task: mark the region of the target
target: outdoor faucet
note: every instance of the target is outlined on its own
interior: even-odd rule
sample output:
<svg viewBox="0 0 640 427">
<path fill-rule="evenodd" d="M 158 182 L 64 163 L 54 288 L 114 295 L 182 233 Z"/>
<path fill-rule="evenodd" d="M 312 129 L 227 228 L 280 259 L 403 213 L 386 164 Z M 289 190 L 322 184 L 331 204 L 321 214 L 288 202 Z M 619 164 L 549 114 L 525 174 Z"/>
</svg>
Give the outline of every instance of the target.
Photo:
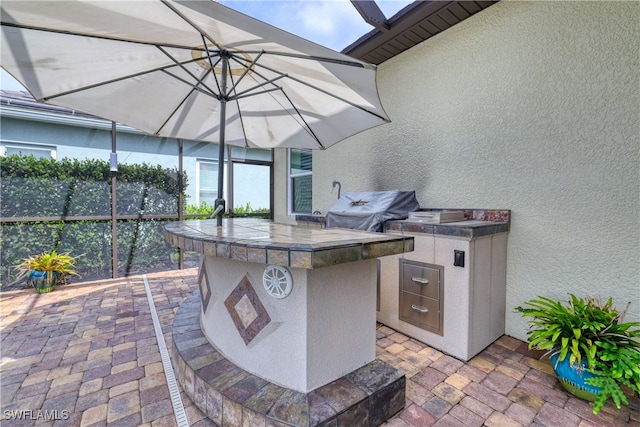
<svg viewBox="0 0 640 427">
<path fill-rule="evenodd" d="M 336 185 L 337 187 L 338 185 L 338 199 L 340 198 L 341 188 L 341 183 L 338 181 L 333 181 L 332 185 L 335 190 Z"/>
</svg>

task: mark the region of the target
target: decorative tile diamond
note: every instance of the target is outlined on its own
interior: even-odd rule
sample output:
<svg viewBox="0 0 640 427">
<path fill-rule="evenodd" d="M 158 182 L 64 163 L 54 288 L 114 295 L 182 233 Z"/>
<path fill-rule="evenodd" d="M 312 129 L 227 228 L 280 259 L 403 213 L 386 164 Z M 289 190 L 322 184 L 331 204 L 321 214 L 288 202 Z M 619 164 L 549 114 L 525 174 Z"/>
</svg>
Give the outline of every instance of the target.
<svg viewBox="0 0 640 427">
<path fill-rule="evenodd" d="M 234 307 L 244 327 L 247 328 L 258 316 L 257 312 L 251 303 L 247 295 L 245 293 L 242 297 Z"/>
<path fill-rule="evenodd" d="M 200 293 L 201 297 L 203 309 L 205 313 L 211 298 L 212 293 L 210 287 L 210 285 L 206 268 L 206 264 L 202 261 L 201 261 L 199 270 L 198 283 L 200 289 Z"/>
<path fill-rule="evenodd" d="M 246 275 L 242 279 L 227 298 L 224 303 L 239 333 L 247 346 L 271 321 L 270 317 Z"/>
</svg>

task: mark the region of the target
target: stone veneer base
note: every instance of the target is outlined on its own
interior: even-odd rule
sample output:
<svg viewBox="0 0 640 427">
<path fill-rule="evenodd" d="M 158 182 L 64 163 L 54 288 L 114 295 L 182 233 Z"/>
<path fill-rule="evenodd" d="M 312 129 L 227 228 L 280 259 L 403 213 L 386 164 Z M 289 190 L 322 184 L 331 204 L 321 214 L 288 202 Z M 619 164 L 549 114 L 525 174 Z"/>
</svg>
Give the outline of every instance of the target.
<svg viewBox="0 0 640 427">
<path fill-rule="evenodd" d="M 345 425 L 378 426 L 402 409 L 405 403 L 405 375 L 390 365 L 377 359 L 354 371 L 307 394 L 279 386 L 241 369 L 227 359 L 210 344 L 200 328 L 201 301 L 197 290 L 181 306 L 175 316 L 173 324 L 173 364 L 175 373 L 185 392 L 193 401 L 212 421 L 221 426 L 237 426 L 241 425 L 273 427 L 288 426 L 332 426 Z M 286 361 L 273 361 L 273 363 L 286 363 Z"/>
</svg>

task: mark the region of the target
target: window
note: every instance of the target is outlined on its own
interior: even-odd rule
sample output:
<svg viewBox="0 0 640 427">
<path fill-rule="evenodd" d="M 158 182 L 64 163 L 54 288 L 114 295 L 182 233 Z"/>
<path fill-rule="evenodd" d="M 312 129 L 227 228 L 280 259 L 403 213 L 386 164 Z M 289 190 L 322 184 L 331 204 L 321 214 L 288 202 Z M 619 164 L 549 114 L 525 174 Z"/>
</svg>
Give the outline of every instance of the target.
<svg viewBox="0 0 640 427">
<path fill-rule="evenodd" d="M 228 182 L 230 190 L 227 200 L 228 209 L 239 215 L 256 213 L 258 211 L 266 216 L 271 216 L 273 200 L 273 149 L 251 149 L 235 146 L 229 146 L 231 161 L 229 170 L 231 176 Z"/>
<path fill-rule="evenodd" d="M 312 154 L 311 150 L 289 149 L 289 211 L 291 214 L 312 213 Z"/>
<path fill-rule="evenodd" d="M 210 206 L 214 206 L 218 191 L 217 187 L 218 179 L 218 163 L 214 161 L 198 160 L 197 163 L 197 175 L 196 179 L 197 197 L 196 203 L 200 206 L 203 202 Z"/>
<path fill-rule="evenodd" d="M 15 155 L 26 156 L 32 155 L 37 158 L 56 158 L 56 148 L 52 146 L 8 142 L 1 145 L 0 148 L 0 155 L 5 156 Z"/>
</svg>

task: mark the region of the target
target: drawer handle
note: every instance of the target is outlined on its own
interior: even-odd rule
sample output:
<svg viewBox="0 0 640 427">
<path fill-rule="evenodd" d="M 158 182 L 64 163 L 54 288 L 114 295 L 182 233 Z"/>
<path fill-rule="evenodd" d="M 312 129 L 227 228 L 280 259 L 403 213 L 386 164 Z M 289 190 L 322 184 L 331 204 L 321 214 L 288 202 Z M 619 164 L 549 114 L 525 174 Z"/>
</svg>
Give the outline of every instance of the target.
<svg viewBox="0 0 640 427">
<path fill-rule="evenodd" d="M 429 280 L 424 278 L 417 277 L 413 277 L 410 279 L 414 282 L 417 282 L 423 284 L 428 284 L 429 282 Z"/>
<path fill-rule="evenodd" d="M 411 308 L 414 310 L 418 311 L 422 313 L 427 313 L 429 310 L 427 308 L 423 307 L 413 304 L 412 303 Z"/>
</svg>

